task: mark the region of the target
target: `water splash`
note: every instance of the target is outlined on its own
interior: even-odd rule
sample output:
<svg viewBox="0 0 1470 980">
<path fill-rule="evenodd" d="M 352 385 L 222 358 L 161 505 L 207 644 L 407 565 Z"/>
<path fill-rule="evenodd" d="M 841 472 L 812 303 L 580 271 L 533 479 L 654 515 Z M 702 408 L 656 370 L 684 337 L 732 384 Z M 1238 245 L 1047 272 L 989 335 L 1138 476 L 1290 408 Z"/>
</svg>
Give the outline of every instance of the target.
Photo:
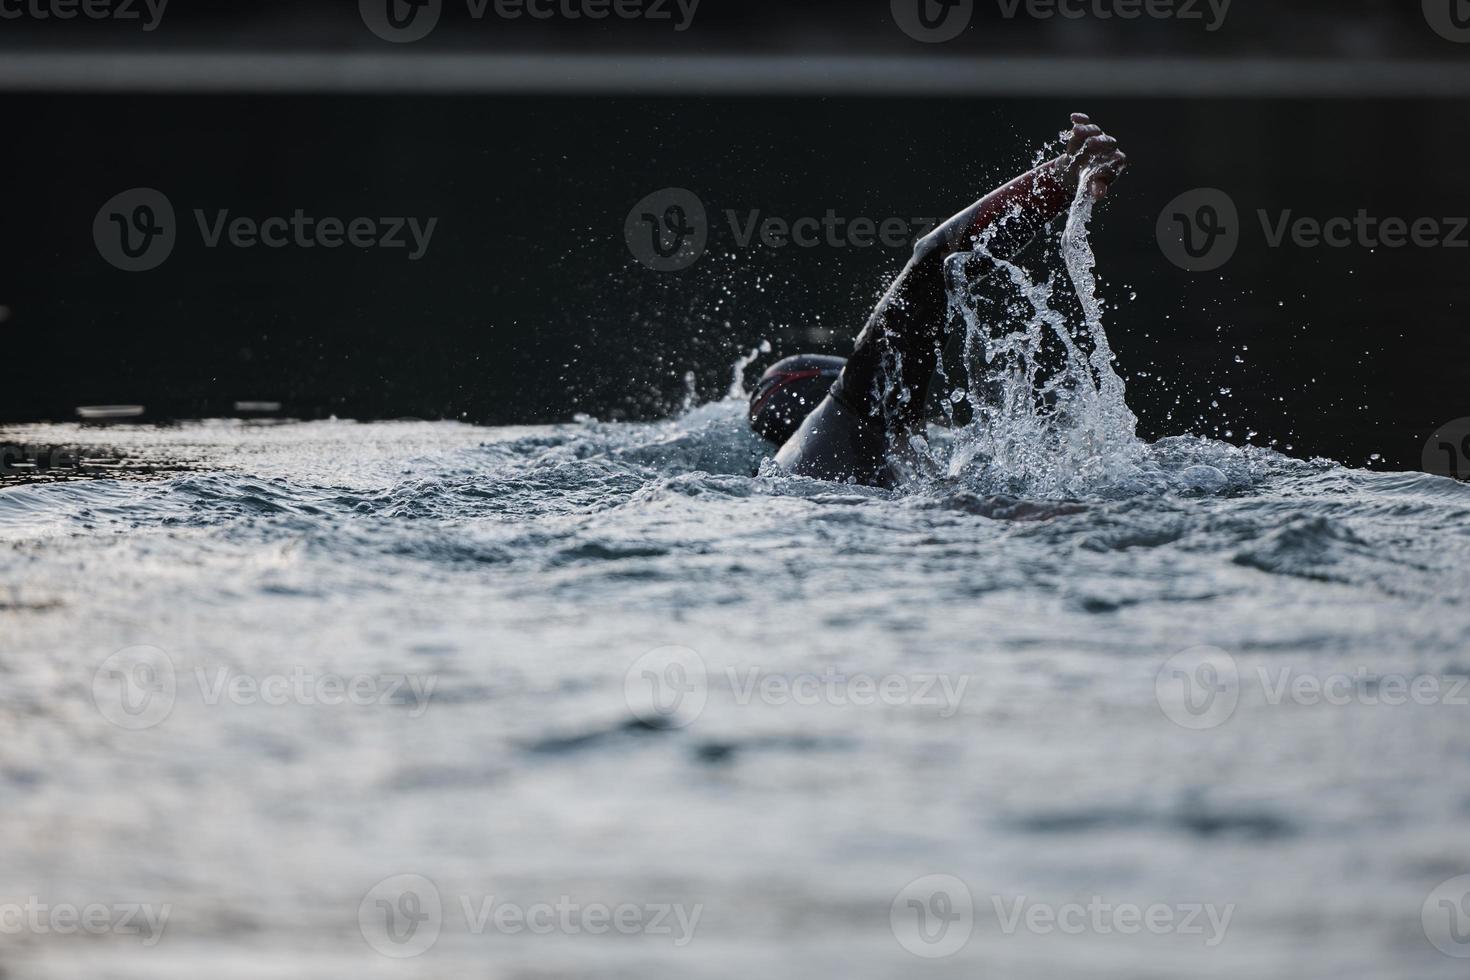
<svg viewBox="0 0 1470 980">
<path fill-rule="evenodd" d="M 976 242 L 975 252 L 954 256 L 947 269 L 950 286 L 950 314 L 960 328 L 965 376 L 945 401 L 947 420 L 953 424 L 957 405 L 968 404 L 971 420 L 957 427 L 943 464 L 946 475 L 987 492 L 1043 497 L 1080 496 L 1135 476 L 1147 449 L 1137 435 L 1137 419 L 1126 404 L 1125 384 L 1113 368 L 1114 356 L 1106 334 L 1094 271 L 1096 262 L 1088 234 L 1094 203 L 1084 174 L 1058 243 L 1066 277 L 1077 309 L 1060 292 L 1055 274 L 1039 282 L 1020 264 L 993 256 L 989 249 L 993 228 Z"/>
<path fill-rule="evenodd" d="M 753 348 L 745 355 L 737 359 L 732 367 L 732 381 L 726 396 L 729 400 L 744 401 L 749 400 L 749 395 L 744 386 L 744 373 L 747 368 L 764 354 L 771 353 L 772 346 L 769 340 L 763 339 L 757 346 Z"/>
</svg>

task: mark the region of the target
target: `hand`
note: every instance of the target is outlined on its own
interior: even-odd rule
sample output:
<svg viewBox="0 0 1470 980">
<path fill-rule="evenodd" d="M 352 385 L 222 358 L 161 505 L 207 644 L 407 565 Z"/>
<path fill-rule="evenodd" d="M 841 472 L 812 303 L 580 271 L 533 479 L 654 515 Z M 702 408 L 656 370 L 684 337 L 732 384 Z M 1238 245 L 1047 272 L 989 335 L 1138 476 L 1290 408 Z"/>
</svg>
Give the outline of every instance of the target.
<svg viewBox="0 0 1470 980">
<path fill-rule="evenodd" d="M 1101 127 L 1092 123 L 1088 115 L 1074 112 L 1071 116 L 1072 128 L 1061 163 L 1069 178 L 1074 182 L 1085 174 L 1089 181 L 1089 191 L 1095 199 L 1103 199 L 1114 180 L 1127 170 L 1127 157 L 1119 148 L 1118 140 L 1104 133 Z"/>
</svg>

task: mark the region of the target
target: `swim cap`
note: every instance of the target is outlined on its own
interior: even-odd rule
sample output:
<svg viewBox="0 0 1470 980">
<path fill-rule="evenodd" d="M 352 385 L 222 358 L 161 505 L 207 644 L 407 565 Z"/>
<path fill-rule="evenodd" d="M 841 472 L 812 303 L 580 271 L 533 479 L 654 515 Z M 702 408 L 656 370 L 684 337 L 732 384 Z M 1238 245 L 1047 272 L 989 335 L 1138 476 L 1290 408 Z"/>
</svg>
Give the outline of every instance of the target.
<svg viewBox="0 0 1470 980">
<path fill-rule="evenodd" d="M 781 360 L 766 370 L 757 383 L 751 397 L 750 420 L 755 431 L 763 437 L 779 445 L 785 443 L 797 430 L 806 417 L 821 403 L 837 379 L 846 362 L 844 358 L 826 355 L 798 355 Z"/>
</svg>

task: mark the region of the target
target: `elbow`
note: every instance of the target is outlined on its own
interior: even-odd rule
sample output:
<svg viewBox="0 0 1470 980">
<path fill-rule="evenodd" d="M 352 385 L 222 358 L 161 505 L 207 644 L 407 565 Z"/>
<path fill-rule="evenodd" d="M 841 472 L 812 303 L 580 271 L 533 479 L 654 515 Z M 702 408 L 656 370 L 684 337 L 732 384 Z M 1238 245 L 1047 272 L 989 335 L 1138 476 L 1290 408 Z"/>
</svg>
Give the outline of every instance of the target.
<svg viewBox="0 0 1470 980">
<path fill-rule="evenodd" d="M 948 244 L 947 237 L 940 228 L 920 238 L 915 242 L 911 262 L 916 265 L 940 261 L 948 252 Z"/>
</svg>

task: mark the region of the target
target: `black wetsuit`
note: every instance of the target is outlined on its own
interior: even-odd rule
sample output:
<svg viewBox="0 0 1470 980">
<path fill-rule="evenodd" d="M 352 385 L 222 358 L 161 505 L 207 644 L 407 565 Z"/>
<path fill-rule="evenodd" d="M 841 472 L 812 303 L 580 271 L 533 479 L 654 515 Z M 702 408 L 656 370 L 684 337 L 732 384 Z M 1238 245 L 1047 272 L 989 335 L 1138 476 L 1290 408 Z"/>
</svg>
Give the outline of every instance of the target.
<svg viewBox="0 0 1470 980">
<path fill-rule="evenodd" d="M 947 310 L 945 263 L 948 257 L 970 246 L 978 228 L 987 229 L 984 254 L 990 262 L 1012 258 L 1035 238 L 1037 231 L 1066 206 L 1067 184 L 1042 168 L 1020 178 L 962 212 L 917 243 L 912 258 L 877 305 L 831 390 L 780 448 L 775 460 L 787 471 L 814 478 L 886 486 L 895 482 L 894 453 L 912 432 L 922 431 L 929 388 L 946 340 Z"/>
<path fill-rule="evenodd" d="M 946 301 L 942 249 L 927 239 L 919 244 L 911 261 L 877 307 L 855 343 L 854 350 L 830 392 L 778 451 L 777 463 L 791 472 L 816 478 L 879 485 L 892 483 L 889 462 L 892 441 L 922 424 L 929 385 L 945 340 Z"/>
</svg>

